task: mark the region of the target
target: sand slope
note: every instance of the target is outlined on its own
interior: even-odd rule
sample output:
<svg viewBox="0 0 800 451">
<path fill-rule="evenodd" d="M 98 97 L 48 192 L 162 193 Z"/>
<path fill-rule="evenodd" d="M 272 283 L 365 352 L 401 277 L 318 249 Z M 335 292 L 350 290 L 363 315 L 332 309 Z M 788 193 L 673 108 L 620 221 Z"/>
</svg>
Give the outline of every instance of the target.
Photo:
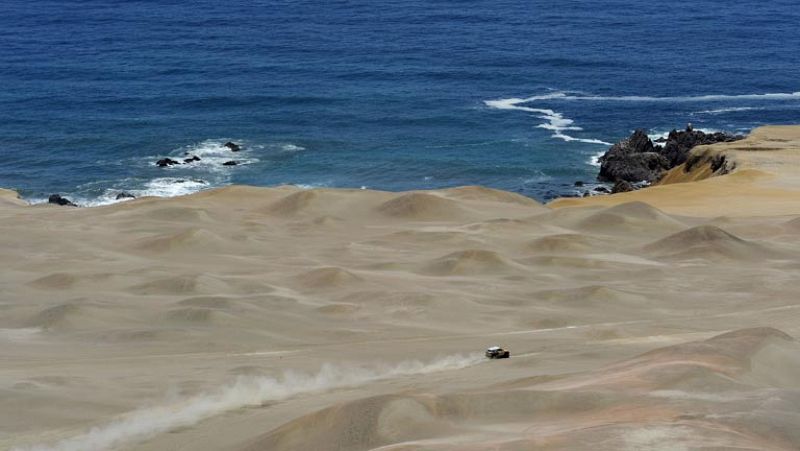
<svg viewBox="0 0 800 451">
<path fill-rule="evenodd" d="M 615 196 L 542 205 L 517 195 L 478 187 L 399 193 L 359 190 L 229 187 L 173 199 L 141 199 L 93 209 L 22 205 L 12 193 L 0 192 L 0 353 L 0 449 L 253 450 L 485 450 L 800 449 L 800 349 L 792 337 L 800 336 L 798 210 L 793 174 L 782 169 L 791 160 L 795 129 L 766 129 L 732 151 L 765 150 L 757 157 L 738 156 L 740 170 L 730 175 Z M 485 361 L 480 353 L 490 345 L 504 345 L 513 352 L 510 360 Z M 768 172 L 770 154 L 778 171 Z"/>
</svg>

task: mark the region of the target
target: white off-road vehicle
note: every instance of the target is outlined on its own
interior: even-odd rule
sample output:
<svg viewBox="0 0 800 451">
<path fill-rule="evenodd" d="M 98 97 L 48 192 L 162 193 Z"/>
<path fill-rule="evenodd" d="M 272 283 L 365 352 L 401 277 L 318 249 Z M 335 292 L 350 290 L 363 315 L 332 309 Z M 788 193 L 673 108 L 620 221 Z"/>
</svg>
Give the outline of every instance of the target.
<svg viewBox="0 0 800 451">
<path fill-rule="evenodd" d="M 510 357 L 510 352 L 498 346 L 494 346 L 487 349 L 485 353 L 485 356 L 490 359 L 502 359 Z"/>
</svg>

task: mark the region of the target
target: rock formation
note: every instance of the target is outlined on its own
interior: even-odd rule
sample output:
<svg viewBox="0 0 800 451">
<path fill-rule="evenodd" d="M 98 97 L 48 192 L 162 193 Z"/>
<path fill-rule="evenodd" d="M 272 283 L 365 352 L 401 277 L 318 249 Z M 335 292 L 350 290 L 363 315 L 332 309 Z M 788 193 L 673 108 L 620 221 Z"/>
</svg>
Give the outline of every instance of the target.
<svg viewBox="0 0 800 451">
<path fill-rule="evenodd" d="M 601 167 L 598 179 L 605 182 L 616 183 L 622 181 L 633 183 L 641 182 L 652 183 L 658 181 L 667 170 L 685 163 L 691 150 L 698 145 L 702 145 L 739 140 L 744 137 L 719 132 L 707 134 L 701 131 L 693 129 L 690 124 L 684 131 L 672 130 L 662 145 L 655 145 L 642 129 L 636 130 L 630 137 L 616 143 L 599 159 Z"/>
</svg>

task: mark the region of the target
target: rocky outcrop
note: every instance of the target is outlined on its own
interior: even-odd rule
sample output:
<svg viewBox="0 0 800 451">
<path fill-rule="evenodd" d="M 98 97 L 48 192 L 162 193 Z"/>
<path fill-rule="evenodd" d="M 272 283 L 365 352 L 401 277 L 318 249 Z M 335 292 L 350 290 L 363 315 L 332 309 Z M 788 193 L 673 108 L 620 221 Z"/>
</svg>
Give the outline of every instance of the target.
<svg viewBox="0 0 800 451">
<path fill-rule="evenodd" d="M 227 161 L 221 164 L 224 166 L 234 166 L 239 164 L 239 162 L 234 160 L 230 160 L 232 161 Z"/>
<path fill-rule="evenodd" d="M 651 182 L 657 179 L 663 171 L 669 169 L 669 162 L 659 151 L 649 138 L 644 130 L 638 129 L 630 137 L 615 144 L 600 158 L 601 168 L 598 177 L 599 181 L 612 182 L 622 181 L 633 182 L 646 181 Z"/>
<path fill-rule="evenodd" d="M 229 142 L 231 141 L 224 143 L 224 147 L 230 148 L 229 149 L 233 152 L 237 152 L 241 150 L 241 146 L 233 142 Z"/>
<path fill-rule="evenodd" d="M 128 199 L 132 199 L 136 197 L 136 196 L 130 193 L 126 192 L 120 192 L 120 193 L 116 195 L 115 199 L 117 200 Z"/>
<path fill-rule="evenodd" d="M 694 130 L 690 126 L 684 131 L 680 131 L 672 130 L 669 134 L 661 152 L 669 162 L 670 168 L 683 164 L 687 160 L 690 150 L 695 147 L 701 145 L 713 144 L 723 142 L 731 142 L 745 138 L 739 135 L 734 135 L 718 132 L 707 134 L 701 131 Z"/>
<path fill-rule="evenodd" d="M 707 134 L 701 131 L 694 130 L 690 124 L 684 131 L 672 130 L 662 145 L 656 145 L 649 138 L 644 130 L 638 129 L 629 137 L 615 144 L 599 159 L 601 166 L 598 179 L 605 182 L 616 183 L 622 181 L 629 182 L 633 189 L 640 182 L 647 184 L 658 181 L 667 170 L 680 165 L 686 162 L 692 149 L 697 146 L 738 140 L 744 137 L 719 132 Z"/>
<path fill-rule="evenodd" d="M 79 206 L 68 199 L 58 194 L 51 194 L 48 199 L 48 203 L 63 206 L 67 206 L 76 207 Z"/>
<path fill-rule="evenodd" d="M 190 163 L 198 161 L 201 161 L 201 158 L 195 155 L 184 159 L 184 163 Z"/>
<path fill-rule="evenodd" d="M 159 160 L 156 162 L 156 166 L 161 167 L 167 167 L 169 166 L 181 164 L 179 161 L 174 160 L 170 158 L 166 158 Z"/>
<path fill-rule="evenodd" d="M 634 190 L 636 188 L 630 182 L 623 180 L 618 180 L 614 185 L 611 191 L 612 194 L 624 192 L 629 192 Z"/>
</svg>

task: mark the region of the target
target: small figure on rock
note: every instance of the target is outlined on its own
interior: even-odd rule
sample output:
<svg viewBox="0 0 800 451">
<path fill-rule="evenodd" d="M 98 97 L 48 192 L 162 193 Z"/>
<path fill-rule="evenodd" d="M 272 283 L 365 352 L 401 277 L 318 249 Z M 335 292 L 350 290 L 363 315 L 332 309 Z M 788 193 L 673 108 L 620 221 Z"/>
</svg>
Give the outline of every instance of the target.
<svg viewBox="0 0 800 451">
<path fill-rule="evenodd" d="M 63 206 L 68 206 L 77 207 L 77 205 L 68 199 L 58 194 L 51 194 L 48 199 L 48 203 Z"/>
<path fill-rule="evenodd" d="M 236 152 L 240 151 L 241 149 L 240 145 L 237 144 L 233 142 L 229 141 L 224 144 L 224 146 L 230 149 L 231 151 Z"/>
</svg>

